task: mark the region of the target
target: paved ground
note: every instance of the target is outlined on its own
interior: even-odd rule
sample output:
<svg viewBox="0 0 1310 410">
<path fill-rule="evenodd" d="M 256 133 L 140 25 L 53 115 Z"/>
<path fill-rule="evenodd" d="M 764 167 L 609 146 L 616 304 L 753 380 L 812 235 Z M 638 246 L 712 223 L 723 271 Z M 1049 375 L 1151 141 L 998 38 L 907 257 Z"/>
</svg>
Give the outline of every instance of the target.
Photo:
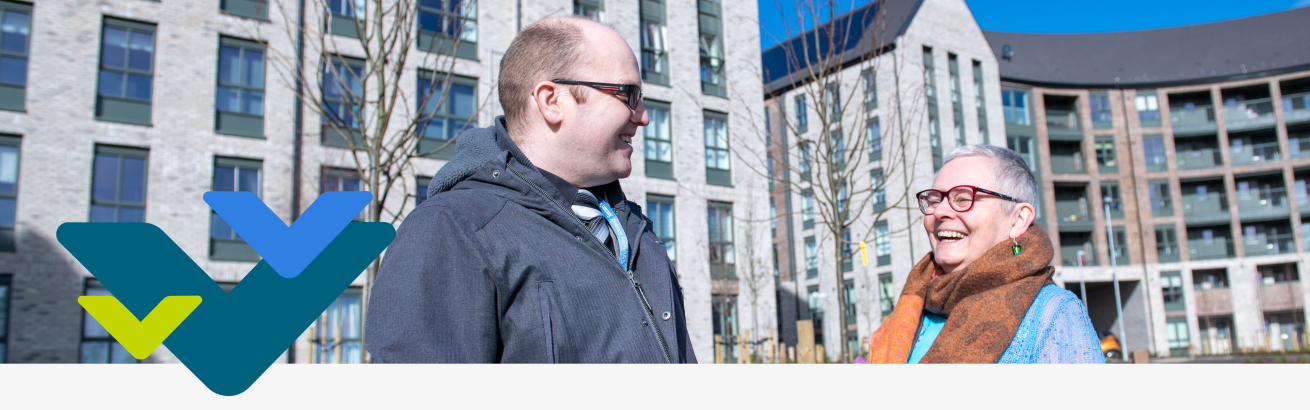
<svg viewBox="0 0 1310 410">
<path fill-rule="evenodd" d="M 1154 358 L 1149 359 L 1151 364 L 1185 364 L 1208 363 L 1262 363 L 1266 364 L 1283 363 L 1295 363 L 1310 364 L 1310 353 L 1291 353 L 1287 354 L 1267 354 L 1209 356 Z M 1125 364 L 1123 360 L 1111 359 L 1106 362 L 1112 364 Z"/>
</svg>

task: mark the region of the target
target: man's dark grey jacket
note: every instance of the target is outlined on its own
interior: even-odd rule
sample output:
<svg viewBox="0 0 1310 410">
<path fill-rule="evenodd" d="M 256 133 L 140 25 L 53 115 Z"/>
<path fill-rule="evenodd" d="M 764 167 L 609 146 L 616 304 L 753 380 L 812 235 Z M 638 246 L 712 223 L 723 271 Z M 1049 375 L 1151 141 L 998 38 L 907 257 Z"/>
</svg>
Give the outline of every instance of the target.
<svg viewBox="0 0 1310 410">
<path fill-rule="evenodd" d="M 470 130 L 459 137 L 458 154 L 435 176 L 429 198 L 408 215 L 385 255 L 370 299 L 366 332 L 366 348 L 378 362 L 526 362 L 695 363 L 687 331 L 681 289 L 666 250 L 637 205 L 626 200 L 617 181 L 596 189 L 611 203 L 629 238 L 632 271 L 626 271 L 602 243 L 590 234 L 569 208 L 578 189 L 559 178 L 532 165 L 509 137 L 499 116 L 493 128 Z"/>
</svg>

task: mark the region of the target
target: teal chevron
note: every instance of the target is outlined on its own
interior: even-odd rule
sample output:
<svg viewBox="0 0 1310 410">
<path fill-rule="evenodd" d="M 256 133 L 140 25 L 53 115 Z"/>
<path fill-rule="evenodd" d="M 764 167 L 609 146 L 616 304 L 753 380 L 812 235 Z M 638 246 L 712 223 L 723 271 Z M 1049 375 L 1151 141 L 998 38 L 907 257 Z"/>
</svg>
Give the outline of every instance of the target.
<svg viewBox="0 0 1310 410">
<path fill-rule="evenodd" d="M 145 317 L 168 295 L 199 295 L 204 301 L 162 342 L 210 391 L 227 396 L 240 394 L 250 387 L 267 369 L 350 284 L 395 237 L 395 229 L 388 223 L 350 223 L 296 278 L 284 278 L 261 260 L 230 293 L 225 293 L 205 272 L 162 231 L 153 225 L 144 223 L 64 223 L 58 229 L 57 238 L 126 308 L 139 318 Z"/>
</svg>

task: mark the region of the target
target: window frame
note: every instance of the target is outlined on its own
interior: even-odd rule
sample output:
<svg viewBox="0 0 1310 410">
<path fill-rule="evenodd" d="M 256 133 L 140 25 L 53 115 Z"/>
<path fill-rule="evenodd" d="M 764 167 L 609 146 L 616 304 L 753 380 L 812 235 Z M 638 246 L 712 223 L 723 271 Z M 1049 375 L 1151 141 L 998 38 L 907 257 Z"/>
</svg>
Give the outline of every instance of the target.
<svg viewBox="0 0 1310 410">
<path fill-rule="evenodd" d="M 864 88 L 863 103 L 866 111 L 878 108 L 877 87 L 876 80 L 876 72 L 872 69 L 866 69 L 861 73 L 861 77 Z"/>
<path fill-rule="evenodd" d="M 420 137 L 415 154 L 427 158 L 448 160 L 453 158 L 458 149 L 455 143 L 446 143 L 457 137 L 463 132 L 477 127 L 479 114 L 478 103 L 478 78 L 421 70 L 417 78 L 416 90 L 419 126 L 416 131 Z M 471 88 L 472 104 L 469 108 L 471 116 L 465 117 L 451 114 L 455 108 L 452 91 L 455 86 Z M 432 124 L 439 121 L 442 127 L 439 135 L 449 135 L 455 131 L 454 138 L 429 137 L 429 130 Z M 430 101 L 432 92 L 439 92 L 440 101 Z M 459 130 L 452 130 L 452 123 L 464 123 Z M 439 87 L 431 85 L 441 79 Z M 429 106 L 433 107 L 430 111 Z"/>
<path fill-rule="evenodd" d="M 735 236 L 733 216 L 733 204 L 729 202 L 713 201 L 707 201 L 707 208 L 708 218 L 707 229 L 708 233 L 707 237 L 708 255 L 707 260 L 712 280 L 724 279 L 729 280 L 738 280 L 735 270 Z M 723 261 L 716 264 L 716 259 Z"/>
<path fill-rule="evenodd" d="M 10 226 L 6 226 L 0 225 L 0 252 L 16 252 L 16 228 L 19 187 L 21 179 L 22 149 L 22 141 L 21 137 L 14 135 L 0 134 L 0 147 L 11 147 L 15 150 L 13 179 L 13 193 L 0 191 L 0 201 L 11 200 L 14 202 L 14 213 L 10 218 L 15 222 Z M 0 168 L 0 175 L 4 172 L 3 168 Z"/>
<path fill-rule="evenodd" d="M 1182 275 L 1180 271 L 1161 272 L 1161 296 L 1166 311 L 1185 310 L 1185 295 Z"/>
<path fill-rule="evenodd" d="M 874 225 L 875 241 L 875 254 L 877 257 L 877 266 L 887 266 L 891 264 L 892 260 L 890 234 L 888 220 L 877 221 Z"/>
<path fill-rule="evenodd" d="M 364 308 L 363 288 L 354 286 L 350 286 L 337 297 L 311 324 L 314 332 L 310 333 L 308 351 L 310 363 L 327 364 L 362 363 L 365 349 L 362 344 L 362 337 L 364 333 L 362 312 Z M 356 296 L 359 302 L 359 317 L 357 321 L 359 326 L 357 337 L 344 337 L 337 338 L 334 329 L 330 339 L 326 324 L 329 320 L 327 318 L 330 310 L 339 306 L 343 297 Z M 359 361 L 352 361 L 344 360 L 344 352 L 342 354 L 343 360 L 337 360 L 335 353 L 331 356 L 332 361 L 324 361 L 324 351 L 331 352 L 336 346 L 328 346 L 318 347 L 330 341 L 334 344 L 359 343 Z M 316 338 L 318 332 L 322 337 Z"/>
<path fill-rule="evenodd" d="M 86 343 L 108 343 L 108 351 L 106 355 L 108 360 L 105 364 L 140 364 L 141 360 L 136 359 L 124 348 L 120 352 L 128 357 L 120 362 L 116 362 L 114 345 L 121 345 L 112 334 L 106 330 L 104 336 L 87 336 L 87 326 L 93 320 L 97 327 L 104 328 L 85 309 L 81 307 L 82 318 L 79 335 L 78 363 L 86 363 Z M 83 282 L 83 290 L 82 295 L 87 296 L 113 296 L 97 279 L 87 277 Z M 93 289 L 104 290 L 103 295 L 99 292 L 95 295 L 90 294 Z"/>
<path fill-rule="evenodd" d="M 726 74 L 726 50 L 724 50 L 722 23 L 722 5 L 720 0 L 699 0 L 697 9 L 698 13 L 698 40 L 700 81 L 702 94 L 727 98 Z"/>
<path fill-rule="evenodd" d="M 667 255 L 672 263 L 677 263 L 676 252 L 676 197 L 672 196 L 655 194 L 647 194 L 647 206 L 646 213 L 652 222 L 652 229 L 657 237 L 666 248 Z M 668 223 L 669 232 L 663 232 L 663 216 L 659 214 L 660 206 L 668 206 L 668 215 L 670 219 Z"/>
<path fill-rule="evenodd" d="M 869 161 L 872 162 L 881 160 L 882 154 L 882 141 L 881 136 L 882 131 L 879 117 L 875 116 L 866 120 L 866 142 L 868 146 L 869 156 Z"/>
<path fill-rule="evenodd" d="M 7 83 L 0 83 L 0 110 L 20 112 L 25 112 L 25 99 L 28 80 L 30 55 L 31 55 L 32 5 L 28 4 L 8 1 L 0 1 L 0 23 L 10 14 L 22 14 L 26 16 L 27 24 L 27 31 L 22 52 L 11 51 L 0 48 L 0 59 L 6 59 L 21 60 L 23 69 L 22 84 Z M 0 43 L 11 34 L 0 31 Z"/>
<path fill-rule="evenodd" d="M 818 277 L 818 264 L 817 260 L 818 254 L 816 236 L 809 236 L 804 238 L 803 242 L 804 260 L 806 272 L 806 279 L 814 279 Z"/>
<path fill-rule="evenodd" d="M 896 302 L 896 295 L 894 291 L 894 278 L 892 273 L 883 273 L 878 275 L 878 285 L 880 309 L 882 317 L 885 318 L 891 314 L 894 310 Z"/>
<path fill-rule="evenodd" d="M 673 165 L 673 146 L 671 104 L 665 102 L 646 99 L 645 103 L 650 121 L 647 125 L 642 127 L 643 151 L 647 177 L 650 177 L 673 180 L 675 173 Z M 656 112 L 662 112 L 665 123 L 663 127 L 663 139 L 660 135 Z M 667 147 L 668 161 L 660 159 L 660 147 Z M 652 150 L 656 153 L 655 158 L 650 154 Z"/>
<path fill-rule="evenodd" d="M 102 21 L 98 54 L 95 119 L 100 121 L 115 122 L 147 126 L 152 126 L 153 91 L 155 91 L 154 76 L 156 64 L 158 29 L 156 24 L 133 21 L 105 16 Z M 124 31 L 125 42 L 123 67 L 110 67 L 105 65 L 105 45 L 106 33 L 110 28 Z M 145 71 L 131 68 L 131 40 L 136 32 L 150 35 L 150 70 Z M 149 99 L 143 100 L 128 97 L 129 79 L 132 75 L 148 77 L 150 86 Z M 104 87 L 103 80 L 106 72 L 122 74 L 122 86 L 120 95 L 104 95 L 100 93 Z"/>
<path fill-rule="evenodd" d="M 0 364 L 7 363 L 8 334 L 9 328 L 11 308 L 11 303 L 13 292 L 13 287 L 12 274 L 0 274 Z"/>
<path fill-rule="evenodd" d="M 327 192 L 349 192 L 344 189 L 346 180 L 352 179 L 356 180 L 359 185 L 359 191 L 369 191 L 363 179 L 358 170 L 324 165 L 320 171 L 320 195 Z M 367 206 L 351 221 L 356 222 L 362 222 L 368 220 L 365 216 L 371 206 Z M 338 182 L 336 189 L 327 189 L 327 182 L 328 178 L 335 178 Z"/>
<path fill-rule="evenodd" d="M 1091 118 L 1094 129 L 1109 129 L 1113 128 L 1113 120 L 1112 109 L 1109 103 L 1109 94 L 1106 92 L 1090 92 L 1088 100 Z"/>
<path fill-rule="evenodd" d="M 795 103 L 796 131 L 799 135 L 808 132 L 808 108 L 806 104 L 806 99 L 804 94 L 797 94 L 794 98 Z"/>
<path fill-rule="evenodd" d="M 229 226 L 230 234 L 228 238 L 215 238 L 214 233 L 216 219 L 222 219 L 215 211 L 211 210 L 208 240 L 208 256 L 210 260 L 257 262 L 263 259 L 258 253 Z M 233 190 L 221 192 L 240 192 L 240 170 L 253 170 L 257 172 L 255 192 L 258 198 L 263 198 L 262 191 L 265 176 L 262 166 L 264 161 L 257 159 L 215 156 L 213 164 L 213 173 L 211 179 L 211 191 L 218 191 L 217 182 L 219 168 L 233 168 Z"/>
<path fill-rule="evenodd" d="M 140 209 L 142 213 L 142 221 L 146 220 L 147 215 L 146 211 L 149 191 L 149 150 L 146 149 L 96 144 L 92 161 L 92 177 L 89 214 L 88 221 L 94 222 L 91 217 L 96 206 L 102 206 L 113 207 L 115 217 L 113 222 L 121 222 L 121 209 L 126 208 Z M 115 201 L 104 201 L 95 199 L 95 162 L 100 155 L 116 157 L 117 165 L 115 179 Z M 134 158 L 143 160 L 142 185 L 142 200 L 138 203 L 121 201 L 123 182 L 123 158 Z"/>
<path fill-rule="evenodd" d="M 352 142 L 356 149 L 364 145 L 364 138 L 356 112 L 360 107 L 356 99 L 364 99 L 361 80 L 365 78 L 365 62 L 361 59 L 340 55 L 329 55 L 324 58 L 322 65 L 320 96 L 320 103 L 324 112 L 331 113 L 332 117 L 320 116 L 321 129 L 320 138 L 320 145 L 341 148 L 350 149 Z M 340 96 L 336 98 L 329 97 L 328 87 L 335 87 Z M 359 89 L 358 93 L 352 89 L 351 85 L 357 85 Z M 329 109 L 329 104 L 337 104 L 336 109 Z M 342 131 L 351 134 L 343 136 Z M 343 108 L 348 111 L 339 112 Z M 349 77 L 342 77 L 348 73 Z"/>
<path fill-rule="evenodd" d="M 975 103 L 977 111 L 977 118 L 979 133 L 983 144 L 990 144 L 989 128 L 988 126 L 989 118 L 986 113 L 986 94 L 982 71 L 982 62 L 978 60 L 972 60 L 974 86 L 975 88 Z"/>
<path fill-rule="evenodd" d="M 664 0 L 639 0 L 639 35 L 642 81 L 647 83 L 669 86 L 668 43 L 666 12 Z M 647 28 L 652 25 L 657 27 L 658 45 Z"/>
<path fill-rule="evenodd" d="M 428 199 L 427 191 L 433 177 L 428 177 L 420 175 L 416 175 L 415 178 L 416 187 L 415 200 L 415 208 Z"/>
<path fill-rule="evenodd" d="M 1098 172 L 1104 174 L 1118 174 L 1117 161 L 1117 154 L 1115 144 L 1114 137 L 1096 137 L 1093 142 L 1093 146 L 1096 156 L 1098 168 Z"/>
<path fill-rule="evenodd" d="M 1181 253 L 1179 248 L 1177 231 L 1175 225 L 1156 225 L 1154 228 L 1158 263 L 1166 263 L 1179 262 Z M 1165 256 L 1166 254 L 1172 256 Z"/>
<path fill-rule="evenodd" d="M 707 110 L 703 111 L 703 139 L 706 143 L 704 147 L 706 155 L 705 167 L 706 171 L 706 179 L 708 184 L 731 187 L 732 183 L 731 169 L 732 171 L 730 132 L 728 128 L 728 114 Z M 722 124 L 722 133 L 721 138 L 716 138 L 714 145 L 710 145 L 709 131 L 716 121 Z M 716 160 L 712 167 L 709 157 L 712 150 L 716 154 L 722 154 L 721 160 Z M 726 162 L 726 166 L 721 166 L 720 162 Z"/>
<path fill-rule="evenodd" d="M 604 0 L 573 0 L 573 15 L 584 17 L 594 21 L 604 23 Z"/>
<path fill-rule="evenodd" d="M 263 138 L 264 120 L 267 106 L 266 102 L 267 72 L 266 68 L 267 60 L 266 47 L 255 41 L 223 36 L 219 38 L 218 68 L 215 83 L 216 90 L 214 131 L 219 134 L 258 138 Z M 245 77 L 245 71 L 249 64 L 245 57 L 247 52 L 257 52 L 261 54 L 260 87 L 255 87 L 240 83 Z M 223 68 L 223 48 L 233 48 L 237 49 L 238 83 L 223 83 Z M 223 88 L 233 89 L 237 96 L 238 111 L 230 111 L 219 108 L 218 99 Z M 248 93 L 258 93 L 261 102 L 260 114 L 245 113 L 245 101 L 244 96 Z M 224 125 L 229 122 L 234 122 L 238 125 L 229 128 Z"/>
<path fill-rule="evenodd" d="M 478 2 L 474 0 L 450 0 L 444 2 L 443 7 L 439 9 L 426 6 L 419 2 L 415 19 L 416 31 L 416 42 L 419 50 L 434 53 L 453 56 L 478 62 Z M 428 30 L 423 27 L 424 14 L 433 15 L 442 23 L 441 32 Z M 461 30 L 457 36 L 452 33 L 447 33 L 446 25 L 451 21 L 457 21 Z M 472 39 L 467 39 L 469 31 L 463 31 L 469 28 L 471 22 L 472 29 Z M 474 5 L 470 8 L 458 9 L 461 5 Z"/>
<path fill-rule="evenodd" d="M 327 18 L 327 30 L 330 34 L 343 36 L 357 39 L 360 38 L 360 29 L 366 20 L 367 12 L 367 5 L 365 1 L 361 0 L 329 0 L 325 2 L 327 9 L 325 15 Z M 337 3 L 342 7 L 342 11 L 349 11 L 349 14 L 343 13 L 339 13 L 334 7 L 333 3 Z M 360 11 L 361 6 L 365 9 Z"/>
</svg>

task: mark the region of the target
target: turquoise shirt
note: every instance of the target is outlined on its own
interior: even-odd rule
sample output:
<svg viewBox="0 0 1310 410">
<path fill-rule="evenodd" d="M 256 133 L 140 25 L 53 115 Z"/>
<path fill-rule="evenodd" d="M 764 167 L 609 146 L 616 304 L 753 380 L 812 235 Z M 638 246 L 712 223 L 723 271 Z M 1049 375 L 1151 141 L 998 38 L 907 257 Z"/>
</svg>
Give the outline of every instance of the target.
<svg viewBox="0 0 1310 410">
<path fill-rule="evenodd" d="M 1042 288 L 1017 330 L 1011 344 L 997 363 L 1105 363 L 1105 358 L 1100 347 L 1100 342 L 1083 306 L 1074 294 L 1055 285 L 1047 285 Z M 924 310 L 919 333 L 908 361 L 911 365 L 918 363 L 928 351 L 944 326 L 947 318 Z"/>
</svg>

